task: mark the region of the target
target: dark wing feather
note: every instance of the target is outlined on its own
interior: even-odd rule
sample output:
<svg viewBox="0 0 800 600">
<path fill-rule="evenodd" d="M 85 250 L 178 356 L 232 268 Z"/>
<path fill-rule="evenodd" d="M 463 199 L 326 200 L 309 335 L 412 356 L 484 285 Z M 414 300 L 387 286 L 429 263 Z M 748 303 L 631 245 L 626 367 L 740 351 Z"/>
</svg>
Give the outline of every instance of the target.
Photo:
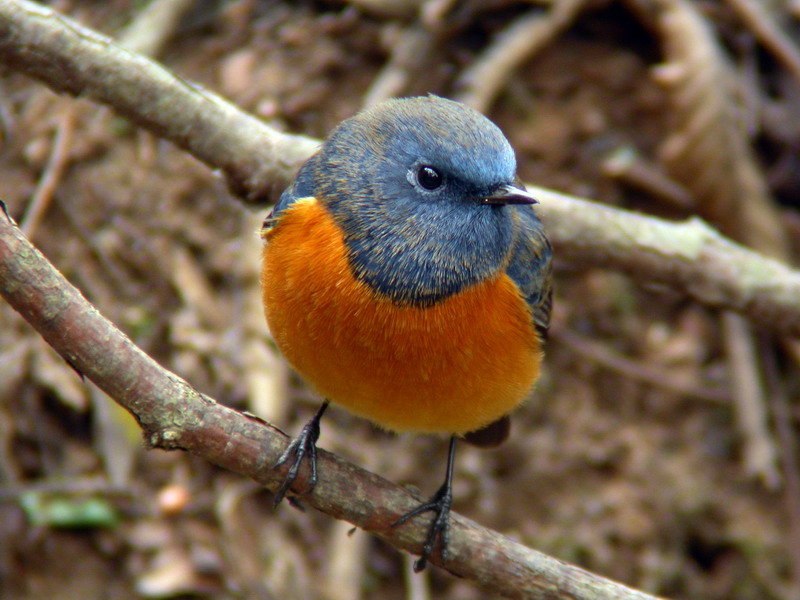
<svg viewBox="0 0 800 600">
<path fill-rule="evenodd" d="M 295 202 L 300 199 L 314 196 L 314 184 L 312 178 L 312 170 L 309 165 L 316 160 L 318 155 L 315 155 L 305 163 L 292 183 L 282 193 L 279 200 L 265 218 L 262 225 L 262 233 L 270 230 L 276 226 L 280 220 L 281 213 Z"/>
<path fill-rule="evenodd" d="M 552 269 L 551 265 L 552 249 L 544 231 L 542 223 L 536 215 L 533 208 L 525 206 L 515 211 L 515 239 L 507 272 L 518 286 L 531 309 L 535 327 L 542 340 L 546 339 L 552 304 Z"/>
</svg>

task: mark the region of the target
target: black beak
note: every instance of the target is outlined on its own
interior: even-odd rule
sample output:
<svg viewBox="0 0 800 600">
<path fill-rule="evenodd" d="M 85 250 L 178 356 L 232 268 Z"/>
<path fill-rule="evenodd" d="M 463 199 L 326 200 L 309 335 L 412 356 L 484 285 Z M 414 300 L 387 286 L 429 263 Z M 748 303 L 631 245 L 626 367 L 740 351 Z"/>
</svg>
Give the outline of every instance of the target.
<svg viewBox="0 0 800 600">
<path fill-rule="evenodd" d="M 537 204 L 538 200 L 531 195 L 521 184 L 504 184 L 495 189 L 491 195 L 481 197 L 482 203 L 504 205 L 510 204 L 521 205 L 528 205 Z"/>
</svg>

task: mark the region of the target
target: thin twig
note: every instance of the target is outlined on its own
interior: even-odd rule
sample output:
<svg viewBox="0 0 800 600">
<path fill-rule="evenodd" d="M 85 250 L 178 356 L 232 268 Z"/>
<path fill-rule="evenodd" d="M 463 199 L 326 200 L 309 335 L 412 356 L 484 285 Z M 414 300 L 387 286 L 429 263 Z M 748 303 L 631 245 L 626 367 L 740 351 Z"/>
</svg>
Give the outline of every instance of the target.
<svg viewBox="0 0 800 600">
<path fill-rule="evenodd" d="M 742 438 L 744 472 L 761 480 L 768 489 L 775 489 L 782 483 L 778 467 L 777 448 L 768 428 L 768 417 L 765 393 L 760 374 L 758 357 L 754 347 L 755 341 L 750 324 L 738 314 L 727 311 L 722 314 L 721 319 L 727 353 L 728 372 L 732 382 L 731 389 L 733 395 L 737 428 Z"/>
<path fill-rule="evenodd" d="M 692 197 L 686 188 L 667 175 L 659 165 L 653 164 L 646 160 L 630 147 L 622 147 L 609 154 L 603 162 L 602 167 L 604 174 L 645 192 L 661 200 L 667 205 L 685 210 L 691 209 L 694 205 Z"/>
<path fill-rule="evenodd" d="M 504 30 L 495 39 L 461 76 L 457 85 L 463 89 L 457 97 L 460 101 L 480 111 L 486 111 L 492 104 L 513 72 L 526 60 L 528 60 L 547 45 L 572 22 L 587 0 L 556 0 L 548 13 L 529 12 L 516 19 Z"/>
<path fill-rule="evenodd" d="M 59 120 L 51 152 L 46 167 L 29 204 L 21 223 L 21 228 L 27 236 L 34 237 L 35 233 L 42 221 L 53 199 L 54 195 L 69 161 L 69 148 L 71 144 L 78 104 L 72 104 L 64 108 Z"/>
<path fill-rule="evenodd" d="M 696 385 L 682 382 L 653 366 L 633 360 L 624 356 L 603 344 L 581 335 L 573 331 L 555 329 L 550 332 L 552 339 L 567 346 L 573 351 L 605 367 L 618 372 L 628 377 L 677 394 L 681 396 L 691 397 L 715 403 L 723 403 L 729 401 L 730 393 L 722 388 Z"/>
<path fill-rule="evenodd" d="M 186 11 L 194 5 L 194 0 L 153 0 L 142 9 L 135 18 L 119 36 L 119 45 L 144 55 L 154 57 L 159 55 L 162 49 L 173 33 Z"/>
<path fill-rule="evenodd" d="M 417 24 L 412 24 L 400 34 L 399 39 L 393 44 L 391 57 L 381 71 L 373 80 L 364 98 L 363 107 L 370 107 L 385 99 L 401 95 L 402 91 L 407 87 L 409 81 L 419 69 L 420 64 L 427 59 L 435 39 L 433 33 Z"/>
<path fill-rule="evenodd" d="M 754 34 L 775 56 L 800 84 L 800 52 L 795 41 L 779 25 L 769 11 L 769 7 L 774 5 L 774 10 L 782 3 L 772 3 L 761 0 L 727 0 Z"/>
<path fill-rule="evenodd" d="M 786 509 L 789 519 L 789 546 L 787 550 L 791 564 L 791 579 L 794 590 L 794 597 L 800 596 L 800 463 L 790 404 L 778 367 L 774 351 L 774 340 L 769 336 L 761 336 L 761 348 L 765 357 L 764 370 L 769 392 L 770 405 L 774 420 L 774 426 L 778 438 L 783 477 L 785 484 L 784 494 Z"/>
</svg>

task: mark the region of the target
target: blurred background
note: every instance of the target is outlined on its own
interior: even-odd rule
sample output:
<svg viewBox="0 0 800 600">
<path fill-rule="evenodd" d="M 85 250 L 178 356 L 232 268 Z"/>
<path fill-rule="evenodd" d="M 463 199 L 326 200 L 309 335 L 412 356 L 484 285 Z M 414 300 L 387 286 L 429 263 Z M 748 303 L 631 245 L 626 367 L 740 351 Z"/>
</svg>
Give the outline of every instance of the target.
<svg viewBox="0 0 800 600">
<path fill-rule="evenodd" d="M 515 147 L 523 181 L 676 221 L 699 215 L 741 242 L 784 261 L 797 261 L 800 240 L 800 2 L 752 0 L 512 0 L 196 1 L 59 0 L 52 7 L 161 61 L 180 76 L 218 92 L 279 129 L 322 138 L 341 120 L 384 97 L 434 93 L 468 102 L 498 123 Z M 544 374 L 531 400 L 514 415 L 511 440 L 494 452 L 461 447 L 455 481 L 455 510 L 536 549 L 651 593 L 686 599 L 794 599 L 800 597 L 800 476 L 797 453 L 800 380 L 798 343 L 758 329 L 739 317 L 699 305 L 678 291 L 557 259 L 556 298 Z M 135 422 L 93 386 L 83 382 L 8 305 L 0 303 L 0 598 L 130 598 L 477 599 L 491 596 L 435 568 L 411 578 L 409 558 L 346 523 L 286 505 L 273 513 L 270 496 L 254 483 L 181 452 L 145 451 Z M 207 167 L 101 106 L 59 95 L 7 69 L 0 79 L 0 196 L 37 246 L 98 308 L 156 360 L 224 404 L 252 412 L 295 434 L 320 402 L 287 368 L 270 339 L 260 306 L 258 228 L 268 208 L 242 205 Z M 335 408 L 326 415 L 320 445 L 399 483 L 416 485 L 426 497 L 439 487 L 445 465 L 446 441 L 432 437 L 395 436 Z"/>
</svg>

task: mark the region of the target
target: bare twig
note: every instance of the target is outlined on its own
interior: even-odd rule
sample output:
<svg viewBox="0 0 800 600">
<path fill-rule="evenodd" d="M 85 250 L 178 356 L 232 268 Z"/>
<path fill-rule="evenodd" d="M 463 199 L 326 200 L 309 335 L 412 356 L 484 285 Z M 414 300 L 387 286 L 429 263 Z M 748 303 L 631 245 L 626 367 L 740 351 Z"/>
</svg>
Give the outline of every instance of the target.
<svg viewBox="0 0 800 600">
<path fill-rule="evenodd" d="M 781 378 L 774 352 L 770 352 L 774 341 L 767 336 L 761 336 L 761 344 L 765 360 L 764 369 L 775 428 L 779 443 L 783 477 L 785 482 L 784 495 L 787 515 L 789 516 L 789 545 L 787 552 L 791 562 L 791 579 L 795 598 L 800 596 L 800 462 L 798 458 L 798 446 L 792 423 L 791 405 Z"/>
<path fill-rule="evenodd" d="M 410 79 L 419 68 L 422 61 L 427 59 L 435 39 L 434 35 L 428 30 L 416 24 L 412 24 L 399 34 L 399 38 L 393 45 L 391 57 L 381 71 L 374 79 L 364 98 L 363 106 L 368 107 L 388 98 L 401 95 L 402 91 L 406 88 Z"/>
<path fill-rule="evenodd" d="M 726 343 L 728 371 L 732 383 L 731 391 L 735 400 L 735 414 L 738 430 L 742 438 L 744 450 L 743 462 L 744 470 L 747 474 L 758 478 L 770 489 L 775 489 L 782 483 L 778 468 L 777 448 L 769 431 L 765 397 L 754 345 L 755 340 L 750 324 L 738 314 L 727 311 L 722 314 L 722 326 Z"/>
<path fill-rule="evenodd" d="M 194 4 L 193 0 L 153 0 L 142 9 L 136 17 L 120 35 L 119 40 L 120 45 L 128 49 L 146 56 L 157 56 L 172 34 L 184 14 Z"/>
<path fill-rule="evenodd" d="M 58 185 L 69 161 L 69 149 L 75 124 L 77 105 L 73 105 L 65 108 L 59 120 L 49 159 L 38 185 L 27 208 L 21 224 L 22 229 L 30 238 L 34 236 L 51 203 Z"/>
<path fill-rule="evenodd" d="M 75 288 L 32 246 L 5 213 L 0 213 L 0 293 L 64 359 L 133 414 L 143 429 L 146 442 L 154 448 L 186 450 L 274 489 L 283 474 L 270 468 L 287 444 L 286 436 L 268 423 L 222 406 L 174 374 L 163 369 L 95 310 Z M 653 597 L 602 578 L 525 547 L 454 514 L 446 569 L 509 598 L 634 599 L 647 600 Z M 373 533 L 402 550 L 418 551 L 427 530 L 424 518 L 395 529 L 391 524 L 419 502 L 409 491 L 326 452 L 319 451 L 319 484 L 304 499 L 315 508 Z M 296 489 L 306 489 L 307 473 L 298 478 Z M 438 555 L 431 562 L 442 565 Z"/>
<path fill-rule="evenodd" d="M 686 188 L 665 174 L 660 166 L 652 164 L 636 153 L 632 147 L 622 147 L 609 154 L 604 161 L 602 167 L 605 175 L 618 179 L 624 183 L 650 194 L 671 206 L 686 210 L 692 208 L 694 204 L 692 197 Z"/>
<path fill-rule="evenodd" d="M 626 357 L 603 344 L 581 335 L 575 332 L 563 330 L 551 330 L 551 338 L 566 345 L 574 352 L 628 377 L 677 394 L 716 403 L 726 402 L 730 395 L 727 391 L 719 388 L 688 383 L 677 380 L 658 368 Z"/>
<path fill-rule="evenodd" d="M 533 12 L 525 14 L 514 21 L 500 34 L 462 75 L 458 84 L 463 90 L 458 96 L 459 100 L 481 111 L 486 111 L 492 104 L 513 72 L 523 63 L 546 46 L 572 22 L 587 0 L 556 0 L 548 13 Z"/>
<path fill-rule="evenodd" d="M 770 11 L 770 6 L 774 6 L 773 10 L 777 10 L 782 3 L 771 3 L 758 0 L 728 0 L 728 2 L 755 35 L 793 75 L 796 80 L 800 83 L 800 50 L 795 42 L 787 32 L 782 29 Z"/>
</svg>

